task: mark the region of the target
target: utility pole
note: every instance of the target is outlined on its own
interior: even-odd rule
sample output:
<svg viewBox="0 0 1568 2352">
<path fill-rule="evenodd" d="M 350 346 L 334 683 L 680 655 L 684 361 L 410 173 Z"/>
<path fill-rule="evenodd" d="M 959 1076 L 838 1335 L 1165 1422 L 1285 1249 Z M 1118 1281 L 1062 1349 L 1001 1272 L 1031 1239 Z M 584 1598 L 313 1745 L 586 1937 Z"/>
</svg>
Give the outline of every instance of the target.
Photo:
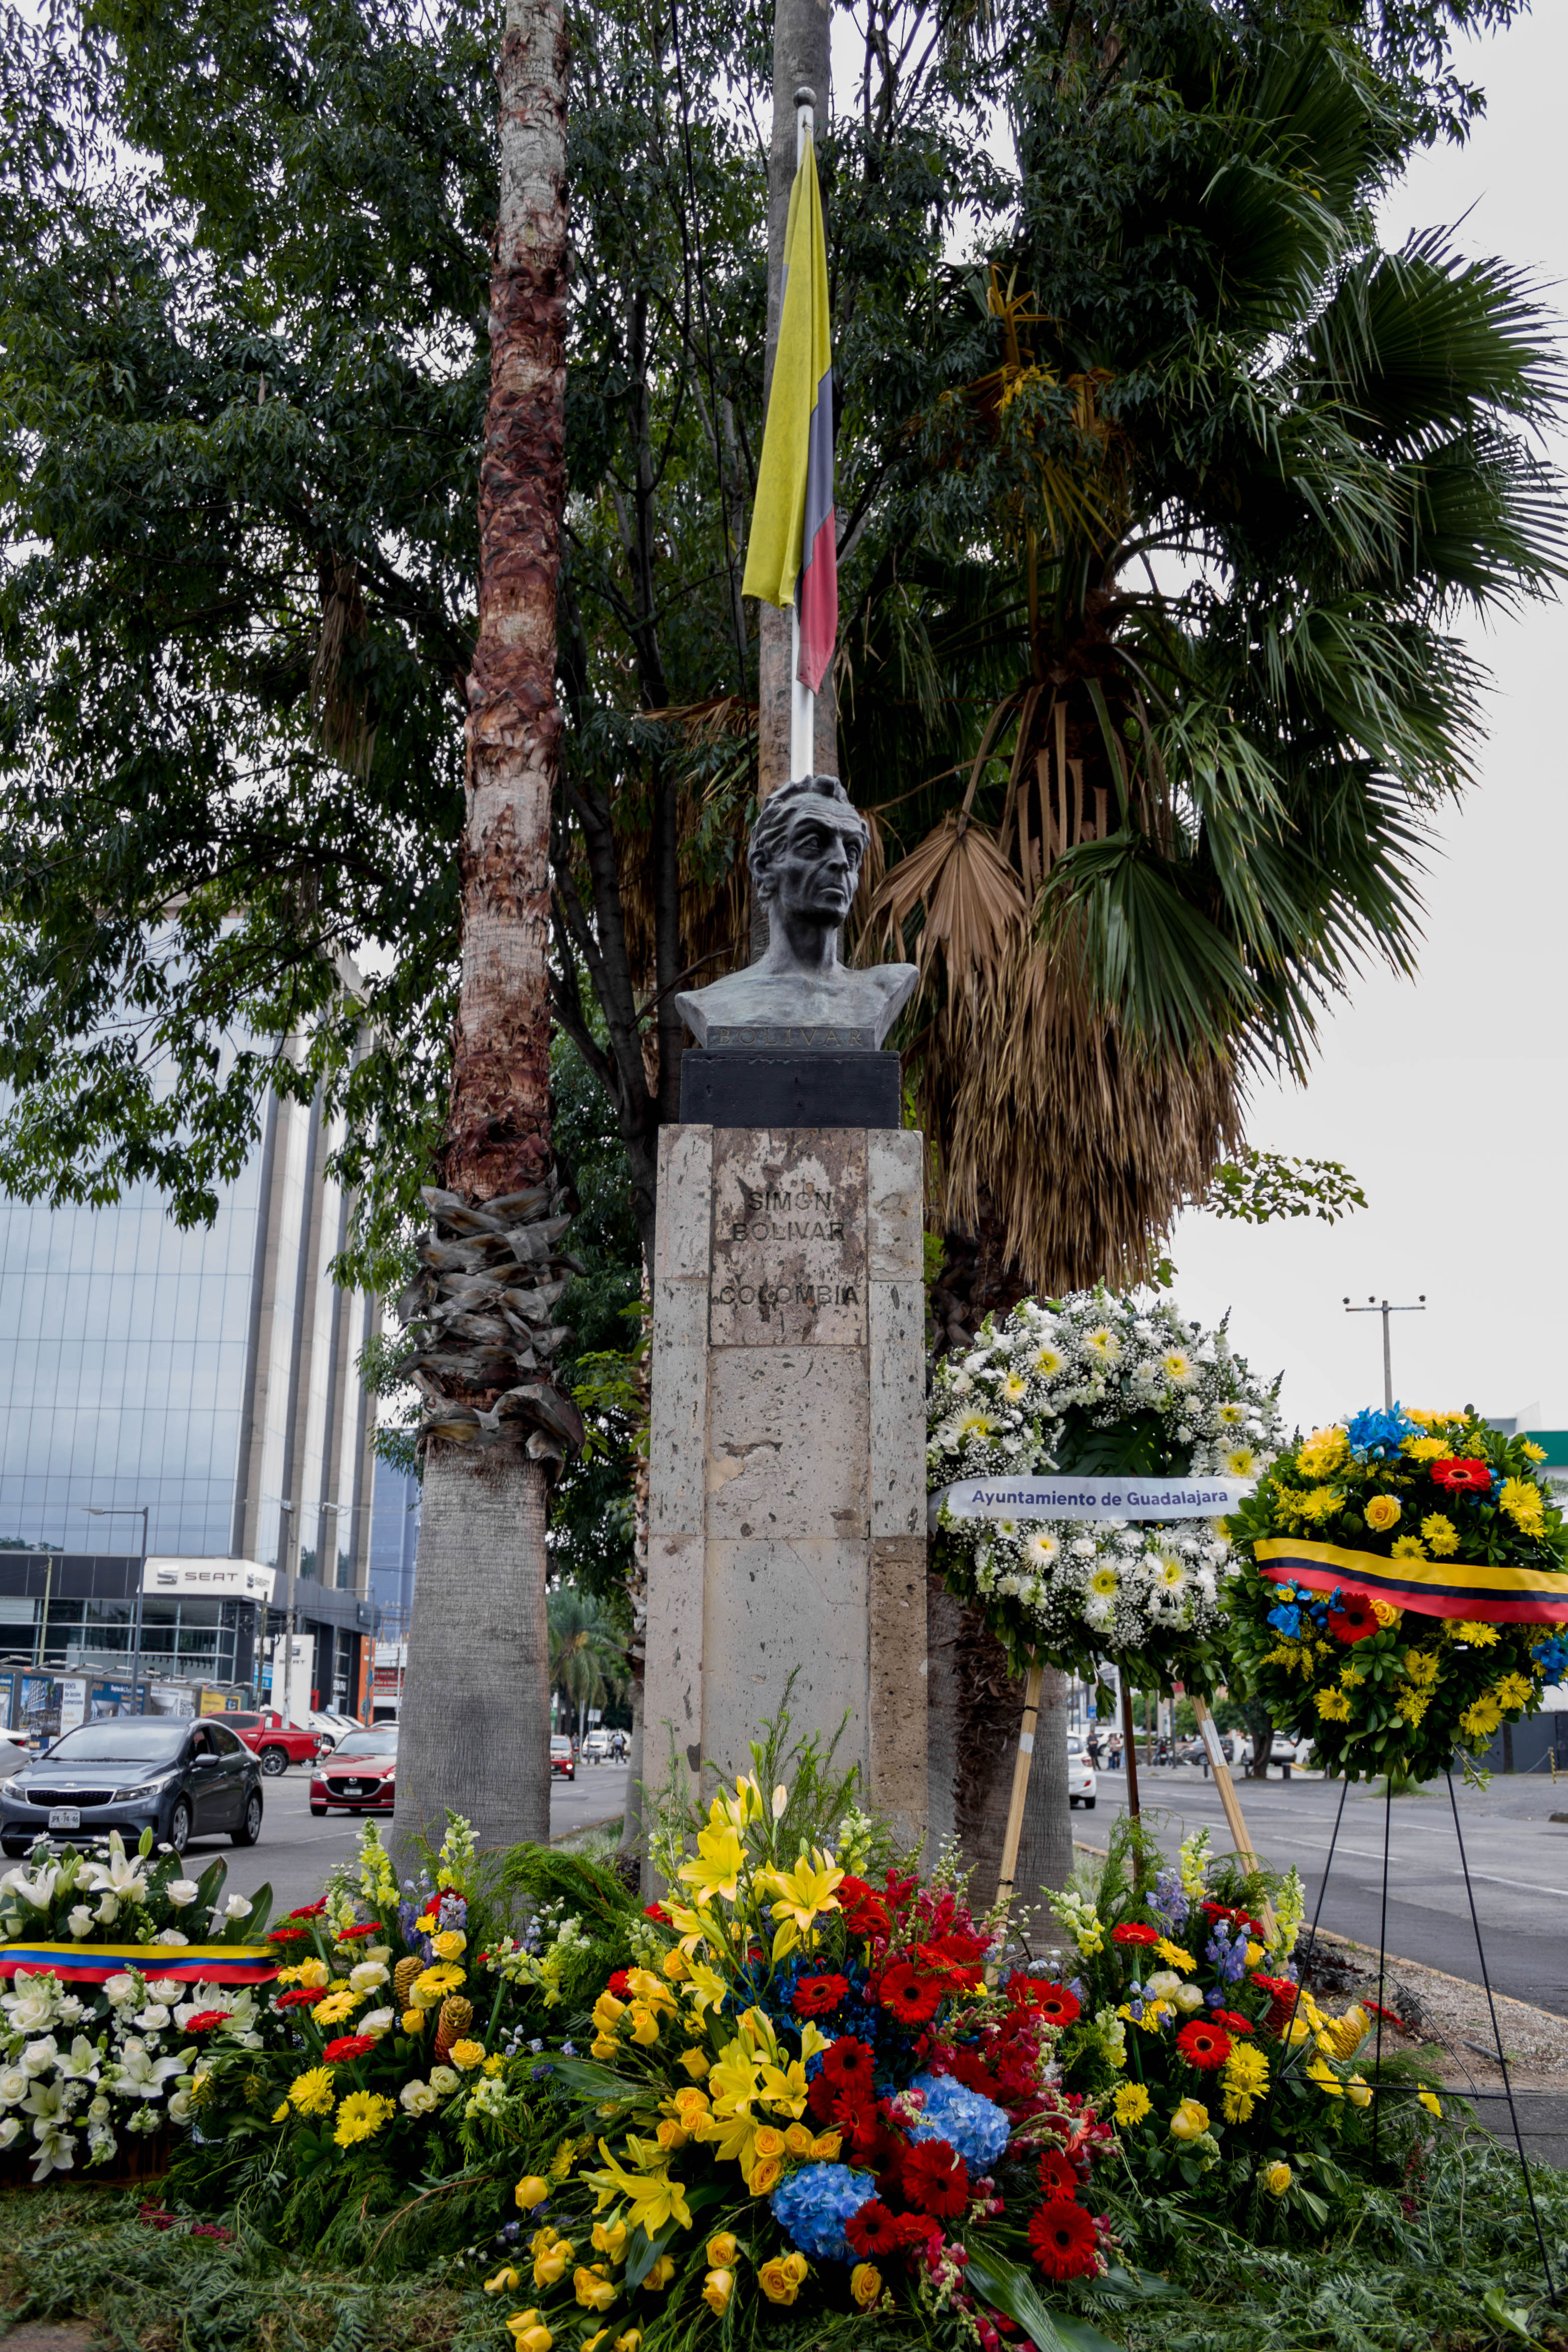
<svg viewBox="0 0 1568 2352">
<path fill-rule="evenodd" d="M 1380 1302 L 1371 1294 L 1365 1306 L 1353 1306 L 1347 1294 L 1343 1300 L 1345 1311 L 1350 1313 L 1378 1312 L 1383 1318 L 1383 1338 L 1385 1410 L 1392 1412 L 1394 1406 L 1389 1318 L 1393 1313 L 1425 1311 L 1425 1294 L 1420 1294 L 1416 1305 L 1393 1305 L 1385 1298 Z"/>
<path fill-rule="evenodd" d="M 143 1601 L 149 1542 L 150 1506 L 112 1507 L 80 1507 L 88 1516 L 141 1516 L 142 1522 L 142 1542 L 132 1610 L 132 1660 L 131 1690 L 132 1713 L 144 1713 L 146 1708 L 139 1702 L 143 1620 Z"/>
<path fill-rule="evenodd" d="M 291 1719 L 292 1673 L 296 1610 L 296 1583 L 298 1541 L 300 1531 L 299 1515 L 292 1500 L 279 1499 L 279 1508 L 286 1516 L 285 1548 L 285 1576 L 284 1692 L 281 1708 L 286 1723 Z M 275 1644 L 272 1702 L 275 1708 L 279 1708 Z"/>
</svg>

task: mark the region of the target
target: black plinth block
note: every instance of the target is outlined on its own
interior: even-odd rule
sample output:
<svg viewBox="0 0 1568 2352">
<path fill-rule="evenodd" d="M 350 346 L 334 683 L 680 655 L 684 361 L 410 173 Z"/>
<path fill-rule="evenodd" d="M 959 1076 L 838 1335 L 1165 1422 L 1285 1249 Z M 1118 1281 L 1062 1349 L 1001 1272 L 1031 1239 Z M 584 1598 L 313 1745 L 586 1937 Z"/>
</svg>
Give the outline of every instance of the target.
<svg viewBox="0 0 1568 2352">
<path fill-rule="evenodd" d="M 681 1118 L 683 1123 L 739 1128 L 899 1129 L 902 1124 L 900 1058 L 896 1053 L 878 1050 L 810 1051 L 687 1048 L 681 1064 Z"/>
</svg>

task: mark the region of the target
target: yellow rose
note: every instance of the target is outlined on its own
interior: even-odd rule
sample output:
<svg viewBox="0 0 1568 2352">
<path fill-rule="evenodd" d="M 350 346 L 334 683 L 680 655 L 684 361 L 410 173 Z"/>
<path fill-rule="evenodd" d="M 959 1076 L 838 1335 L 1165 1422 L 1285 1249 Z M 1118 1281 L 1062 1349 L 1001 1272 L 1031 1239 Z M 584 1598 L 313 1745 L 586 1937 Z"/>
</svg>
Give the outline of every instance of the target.
<svg viewBox="0 0 1568 2352">
<path fill-rule="evenodd" d="M 673 1982 L 680 1982 L 690 1975 L 690 1969 L 684 1955 L 678 1947 L 671 1949 L 665 1956 L 662 1965 L 664 1976 Z"/>
<path fill-rule="evenodd" d="M 642 2342 L 642 2330 L 635 2328 L 624 2331 L 616 2339 L 612 2352 L 639 2352 Z"/>
<path fill-rule="evenodd" d="M 786 2258 L 775 2257 L 765 2263 L 758 2273 L 758 2284 L 769 2301 L 781 2305 L 794 2305 L 809 2268 L 803 2257 L 794 2254 Z"/>
<path fill-rule="evenodd" d="M 544 2288 L 557 2284 L 563 2277 L 575 2251 L 570 2241 L 560 2240 L 537 2255 L 533 2264 L 533 2280 L 536 2287 Z"/>
<path fill-rule="evenodd" d="M 515 2190 L 515 2201 L 518 2209 L 526 2212 L 530 2211 L 545 2202 L 549 2193 L 548 2181 L 538 2176 L 528 2176 L 518 2182 Z"/>
<path fill-rule="evenodd" d="M 810 2156 L 812 2148 L 814 2137 L 810 2128 L 798 2122 L 789 2125 L 785 2133 L 785 2141 L 787 2152 L 797 2157 Z"/>
<path fill-rule="evenodd" d="M 413 2036 L 422 2032 L 429 2012 L 421 2008 L 413 2007 L 402 2013 L 402 2023 L 404 2032 Z"/>
<path fill-rule="evenodd" d="M 450 2063 L 462 2072 L 471 2071 L 484 2064 L 486 2055 L 483 2043 L 465 2038 L 453 2044 L 448 2053 Z"/>
<path fill-rule="evenodd" d="M 709 2104 L 706 2095 L 695 2086 L 684 2086 L 674 2094 L 674 2108 L 678 2118 L 688 2132 L 695 2131 L 708 2111 Z"/>
<path fill-rule="evenodd" d="M 753 2196 L 758 2197 L 769 2193 L 778 2183 L 783 2170 L 779 2158 L 767 2158 L 755 2160 L 752 2165 L 747 2184 Z"/>
<path fill-rule="evenodd" d="M 704 2299 L 716 2315 L 722 2315 L 727 2308 L 734 2290 L 735 2280 L 733 2271 L 726 2266 L 708 2270 L 702 2291 Z"/>
<path fill-rule="evenodd" d="M 841 2134 L 836 2130 L 830 2130 L 814 2138 L 810 2151 L 813 2160 L 833 2162 L 840 2158 L 842 2144 Z"/>
<path fill-rule="evenodd" d="M 1188 2097 L 1182 2101 L 1172 2116 L 1169 2126 L 1169 2133 L 1172 2137 L 1183 2142 L 1194 2140 L 1208 2129 L 1209 2116 L 1207 2108 L 1196 2099 Z"/>
<path fill-rule="evenodd" d="M 852 2270 L 850 2282 L 852 2297 L 862 2310 L 871 2310 L 880 2299 L 883 2290 L 883 2281 L 880 2272 L 869 2263 L 862 2263 Z"/>
<path fill-rule="evenodd" d="M 600 2269 L 579 2266 L 574 2273 L 574 2288 L 577 2304 L 595 2313 L 603 2313 L 615 2301 L 618 2290 L 614 2282 L 605 2277 Z"/>
<path fill-rule="evenodd" d="M 756 2156 L 765 2158 L 781 2157 L 786 2151 L 788 2143 L 784 2133 L 770 2126 L 764 2126 L 758 2129 L 753 2138 L 753 2149 Z"/>
<path fill-rule="evenodd" d="M 642 2046 L 650 2046 L 657 2042 L 659 2034 L 658 2019 L 643 2003 L 632 2003 L 631 2011 L 632 2040 Z"/>
<path fill-rule="evenodd" d="M 1353 2075 L 1345 2088 L 1347 2096 L 1354 2106 L 1364 2108 L 1371 2105 L 1373 2097 L 1372 2088 L 1359 2073 Z"/>
<path fill-rule="evenodd" d="M 1274 2162 L 1262 2175 L 1263 2185 L 1267 2191 L 1276 2198 L 1282 2198 L 1290 2187 L 1293 2177 L 1291 2166 L 1282 2160 Z"/>
<path fill-rule="evenodd" d="M 706 2252 L 707 2263 L 715 2269 L 734 2270 L 739 2255 L 738 2241 L 733 2233 L 727 2231 L 716 2235 L 707 2242 Z"/>
<path fill-rule="evenodd" d="M 645 2274 L 643 2284 L 654 2291 L 661 2292 L 666 2287 L 676 2273 L 674 2259 L 667 2253 L 659 2257 Z"/>
<path fill-rule="evenodd" d="M 695 2082 L 704 2081 L 710 2071 L 710 2061 L 705 2053 L 694 2047 L 686 2050 L 681 2053 L 678 2063 Z"/>
<path fill-rule="evenodd" d="M 617 2042 L 614 2038 L 600 2034 L 595 2036 L 591 2045 L 591 2053 L 593 2058 L 601 2062 L 615 2058 L 619 2054 Z"/>
<path fill-rule="evenodd" d="M 520 2278 L 516 2269 L 505 2264 L 493 2277 L 484 2282 L 483 2290 L 486 2294 L 501 2293 L 514 2294 L 520 2287 Z"/>
<path fill-rule="evenodd" d="M 1364 1517 L 1368 1527 L 1378 1531 L 1385 1531 L 1393 1527 L 1400 1517 L 1402 1507 L 1397 1498 L 1385 1494 L 1369 1497 L 1364 1507 Z"/>
<path fill-rule="evenodd" d="M 432 1938 L 433 1948 L 442 1960 L 450 1961 L 457 1959 L 466 1948 L 466 1936 L 462 1930 L 449 1929 L 437 1934 Z"/>
<path fill-rule="evenodd" d="M 613 2035 L 620 2020 L 626 2012 L 626 2005 L 606 1990 L 595 2000 L 591 2014 L 594 2024 L 601 2034 Z"/>
<path fill-rule="evenodd" d="M 659 2147 L 674 2152 L 685 2146 L 690 2137 L 688 2130 L 675 2118 L 664 2117 L 657 2125 L 656 2137 Z"/>
<path fill-rule="evenodd" d="M 619 2263 L 623 2260 L 628 2231 L 624 2221 L 617 2220 L 612 2222 L 595 2222 L 591 2233 L 591 2244 L 594 2251 L 608 2256 L 612 2263 Z"/>
</svg>

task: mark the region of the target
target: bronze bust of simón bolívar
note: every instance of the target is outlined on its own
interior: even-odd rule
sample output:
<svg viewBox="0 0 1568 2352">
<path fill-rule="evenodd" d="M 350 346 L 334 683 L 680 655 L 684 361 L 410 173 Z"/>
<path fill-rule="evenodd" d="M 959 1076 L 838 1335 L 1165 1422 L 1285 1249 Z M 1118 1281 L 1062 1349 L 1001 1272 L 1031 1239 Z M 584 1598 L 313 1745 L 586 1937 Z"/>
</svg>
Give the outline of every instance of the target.
<svg viewBox="0 0 1568 2352">
<path fill-rule="evenodd" d="M 748 857 L 756 896 L 768 916 L 768 947 L 762 960 L 703 989 L 678 994 L 675 1003 L 700 1047 L 838 1051 L 877 1049 L 919 979 L 915 965 L 895 962 L 852 970 L 839 961 L 841 934 L 857 889 L 870 830 L 836 778 L 816 774 L 781 785 L 764 803 L 749 840 Z"/>
</svg>

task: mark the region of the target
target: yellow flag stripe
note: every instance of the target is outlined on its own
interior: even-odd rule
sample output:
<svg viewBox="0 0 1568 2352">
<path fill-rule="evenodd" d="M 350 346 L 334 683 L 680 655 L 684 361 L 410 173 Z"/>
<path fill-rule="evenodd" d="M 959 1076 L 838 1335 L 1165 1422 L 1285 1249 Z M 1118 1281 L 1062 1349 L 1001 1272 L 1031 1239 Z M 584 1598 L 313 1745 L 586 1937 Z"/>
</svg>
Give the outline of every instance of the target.
<svg viewBox="0 0 1568 2352">
<path fill-rule="evenodd" d="M 793 604 L 801 559 L 811 415 L 822 381 L 831 365 L 825 236 L 812 141 L 807 139 L 791 192 L 784 253 L 785 272 L 779 331 L 742 592 L 786 609 Z"/>
</svg>

